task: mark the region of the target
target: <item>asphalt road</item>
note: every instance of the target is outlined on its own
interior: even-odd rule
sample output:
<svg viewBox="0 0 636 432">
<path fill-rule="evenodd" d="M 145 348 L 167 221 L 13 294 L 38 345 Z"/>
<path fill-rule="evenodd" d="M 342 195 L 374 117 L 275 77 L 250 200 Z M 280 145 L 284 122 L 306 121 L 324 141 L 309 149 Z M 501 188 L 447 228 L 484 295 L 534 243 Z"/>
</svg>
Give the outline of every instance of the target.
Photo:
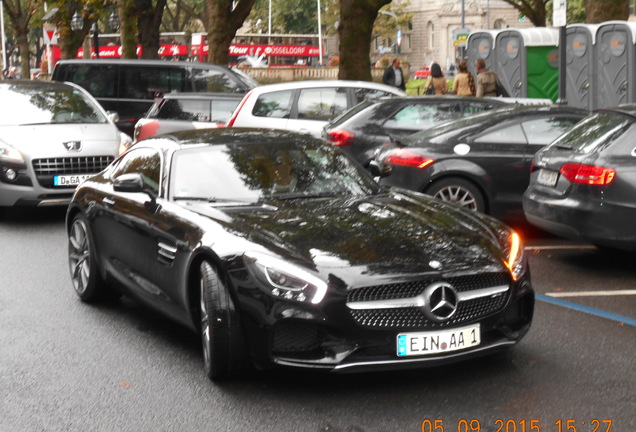
<svg viewBox="0 0 636 432">
<path fill-rule="evenodd" d="M 340 375 L 287 371 L 260 373 L 222 384 L 211 383 L 204 375 L 198 337 L 125 298 L 98 306 L 88 306 L 79 301 L 72 290 L 67 268 L 66 241 L 61 210 L 11 210 L 0 224 L 0 431 L 300 431 L 323 432 L 399 431 L 586 432 L 634 432 L 636 428 L 636 277 L 636 254 L 610 254 L 585 245 L 530 234 L 528 248 L 535 290 L 539 293 L 532 331 L 512 352 L 445 367 L 406 372 Z"/>
</svg>

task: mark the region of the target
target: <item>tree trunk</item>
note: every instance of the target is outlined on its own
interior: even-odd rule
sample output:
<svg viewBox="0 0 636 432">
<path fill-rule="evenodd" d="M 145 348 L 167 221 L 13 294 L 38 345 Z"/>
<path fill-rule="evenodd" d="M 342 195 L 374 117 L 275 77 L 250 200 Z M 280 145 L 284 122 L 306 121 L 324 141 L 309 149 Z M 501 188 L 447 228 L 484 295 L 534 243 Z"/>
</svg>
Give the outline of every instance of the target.
<svg viewBox="0 0 636 432">
<path fill-rule="evenodd" d="M 137 23 L 135 5 L 134 0 L 118 0 L 118 12 L 121 24 L 120 33 L 122 48 L 122 59 L 137 59 Z"/>
<path fill-rule="evenodd" d="M 141 59 L 159 59 L 158 51 L 160 46 L 160 27 L 163 14 L 167 0 L 158 0 L 153 8 L 152 0 L 136 0 L 138 19 L 137 23 L 138 27 L 138 38 L 142 48 Z"/>
<path fill-rule="evenodd" d="M 372 81 L 370 66 L 370 48 L 373 26 L 380 8 L 392 1 L 390 0 L 340 0 L 340 21 L 338 29 L 340 40 L 339 46 L 340 58 L 338 79 Z"/>
<path fill-rule="evenodd" d="M 28 29 L 19 33 L 17 37 L 18 46 L 20 50 L 21 76 L 22 79 L 30 79 L 30 55 L 28 37 Z"/>
<path fill-rule="evenodd" d="M 254 4 L 255 0 L 239 0 L 232 9 L 233 4 L 232 0 L 206 0 L 205 7 L 206 10 L 204 23 L 208 36 L 208 62 L 216 64 L 227 65 L 229 61 L 229 49 L 231 42 L 235 35 L 237 30 L 241 27 L 249 14 Z"/>
<path fill-rule="evenodd" d="M 629 17 L 629 4 L 628 0 L 586 0 L 586 23 L 599 23 L 612 20 L 627 20 Z"/>
</svg>

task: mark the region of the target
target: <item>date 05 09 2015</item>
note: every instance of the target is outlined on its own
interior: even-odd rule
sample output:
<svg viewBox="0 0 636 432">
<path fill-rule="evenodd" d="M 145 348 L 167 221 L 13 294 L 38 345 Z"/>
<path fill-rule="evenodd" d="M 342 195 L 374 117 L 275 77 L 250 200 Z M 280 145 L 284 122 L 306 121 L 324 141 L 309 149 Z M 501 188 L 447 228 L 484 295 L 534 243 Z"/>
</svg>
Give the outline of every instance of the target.
<svg viewBox="0 0 636 432">
<path fill-rule="evenodd" d="M 560 419 L 548 425 L 544 425 L 538 420 L 509 420 L 497 419 L 486 429 L 490 431 L 494 425 L 494 432 L 610 432 L 613 424 L 613 420 L 603 419 L 594 419 L 585 421 L 581 421 L 569 419 L 565 420 Z M 422 421 L 421 432 L 446 432 L 446 430 L 460 432 L 482 432 L 482 421 L 475 419 L 468 420 L 462 419 L 452 425 L 439 419 L 433 420 L 426 419 Z"/>
</svg>

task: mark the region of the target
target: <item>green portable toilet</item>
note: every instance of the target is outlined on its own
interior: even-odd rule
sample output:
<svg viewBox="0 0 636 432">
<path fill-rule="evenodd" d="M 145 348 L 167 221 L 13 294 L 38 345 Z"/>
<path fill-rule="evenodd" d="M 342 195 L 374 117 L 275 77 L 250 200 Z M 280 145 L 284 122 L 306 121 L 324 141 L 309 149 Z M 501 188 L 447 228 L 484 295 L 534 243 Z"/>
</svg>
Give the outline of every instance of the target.
<svg viewBox="0 0 636 432">
<path fill-rule="evenodd" d="M 467 62 L 468 70 L 474 75 L 476 76 L 475 61 L 480 58 L 484 60 L 488 69 L 495 69 L 496 58 L 495 41 L 498 30 L 479 30 L 481 31 L 472 32 L 469 36 L 466 43 L 467 49 Z"/>
<path fill-rule="evenodd" d="M 598 108 L 605 108 L 617 106 L 621 104 L 636 102 L 636 23 L 623 21 L 609 21 L 600 24 L 596 36 L 597 66 L 596 82 L 598 102 Z"/>
<path fill-rule="evenodd" d="M 539 27 L 541 28 L 508 29 L 500 31 L 497 35 L 495 40 L 496 52 L 496 66 L 494 70 L 511 97 L 546 98 L 556 101 L 558 97 L 558 29 Z"/>
</svg>

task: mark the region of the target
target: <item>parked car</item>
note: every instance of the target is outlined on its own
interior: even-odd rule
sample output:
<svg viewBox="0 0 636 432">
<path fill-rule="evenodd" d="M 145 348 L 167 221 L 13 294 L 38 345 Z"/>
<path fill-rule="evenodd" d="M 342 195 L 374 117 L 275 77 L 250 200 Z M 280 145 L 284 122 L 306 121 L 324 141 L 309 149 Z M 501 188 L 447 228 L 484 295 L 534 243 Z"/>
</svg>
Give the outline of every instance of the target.
<svg viewBox="0 0 636 432">
<path fill-rule="evenodd" d="M 347 153 L 366 167 L 372 159 L 376 149 L 386 143 L 390 143 L 392 139 L 399 139 L 450 120 L 474 114 L 497 107 L 508 106 L 506 98 L 484 98 L 444 96 L 423 96 L 421 97 L 403 97 L 385 98 L 378 100 L 365 101 L 331 121 L 323 128 L 322 137 Z"/>
<path fill-rule="evenodd" d="M 388 146 L 378 154 L 377 158 L 392 167 L 392 174 L 382 181 L 387 184 L 427 193 L 439 199 L 510 221 L 524 219 L 521 204 L 522 196 L 529 183 L 531 161 L 534 154 L 586 116 L 586 110 L 564 106 L 521 106 L 496 109 L 446 123 L 403 139 L 398 145 Z"/>
<path fill-rule="evenodd" d="M 135 126 L 134 137 L 136 141 L 156 135 L 184 130 L 224 127 L 227 122 L 243 97 L 239 94 L 223 93 L 169 93 L 156 101 L 145 116 L 139 120 Z"/>
<path fill-rule="evenodd" d="M 249 92 L 244 98 L 228 123 L 228 127 L 249 127 L 282 129 L 308 133 L 316 137 L 320 137 L 321 131 L 327 122 L 365 99 L 372 99 L 387 96 L 405 96 L 404 92 L 394 87 L 370 82 L 354 81 L 326 81 L 301 81 L 261 86 Z"/>
<path fill-rule="evenodd" d="M 427 66 L 424 66 L 420 69 L 415 72 L 414 71 L 413 78 L 416 79 L 428 79 L 431 73 L 431 70 L 429 65 L 425 65 Z"/>
<path fill-rule="evenodd" d="M 513 346 L 526 334 L 532 322 L 534 298 L 520 236 L 498 221 L 409 191 L 386 191 L 362 168 L 336 148 L 310 136 L 285 131 L 221 128 L 177 133 L 140 141 L 106 170 L 80 185 L 68 210 L 69 264 L 73 288 L 83 301 L 92 302 L 114 287 L 103 280 L 118 281 L 118 288 L 201 334 L 205 371 L 213 379 L 235 375 L 254 361 L 260 368 L 276 365 L 316 370 L 351 371 L 410 368 L 465 359 Z"/>
<path fill-rule="evenodd" d="M 563 237 L 585 240 L 597 245 L 620 249 L 636 251 L 636 229 L 634 222 L 636 203 L 636 104 L 612 109 L 605 109 L 592 114 L 550 145 L 536 154 L 534 158 L 530 184 L 523 198 L 523 207 L 528 221 L 544 230 Z"/>
<path fill-rule="evenodd" d="M 111 116 L 85 91 L 80 86 L 51 82 L 11 80 L 0 82 L 0 165 L 0 212 L 6 207 L 27 205 L 40 206 L 68 204 L 76 186 L 87 177 L 99 172 L 130 146 L 131 138 L 117 130 Z"/>
<path fill-rule="evenodd" d="M 115 111 L 119 114 L 120 120 L 117 124 L 122 131 L 133 136 L 135 123 L 151 108 L 155 98 L 171 92 L 219 92 L 244 94 L 259 84 L 239 70 L 206 63 L 190 62 L 170 62 L 158 60 L 124 60 L 120 59 L 92 60 L 63 60 L 57 63 L 53 71 L 52 80 L 72 82 L 83 87 L 93 95 L 105 109 Z"/>
</svg>

